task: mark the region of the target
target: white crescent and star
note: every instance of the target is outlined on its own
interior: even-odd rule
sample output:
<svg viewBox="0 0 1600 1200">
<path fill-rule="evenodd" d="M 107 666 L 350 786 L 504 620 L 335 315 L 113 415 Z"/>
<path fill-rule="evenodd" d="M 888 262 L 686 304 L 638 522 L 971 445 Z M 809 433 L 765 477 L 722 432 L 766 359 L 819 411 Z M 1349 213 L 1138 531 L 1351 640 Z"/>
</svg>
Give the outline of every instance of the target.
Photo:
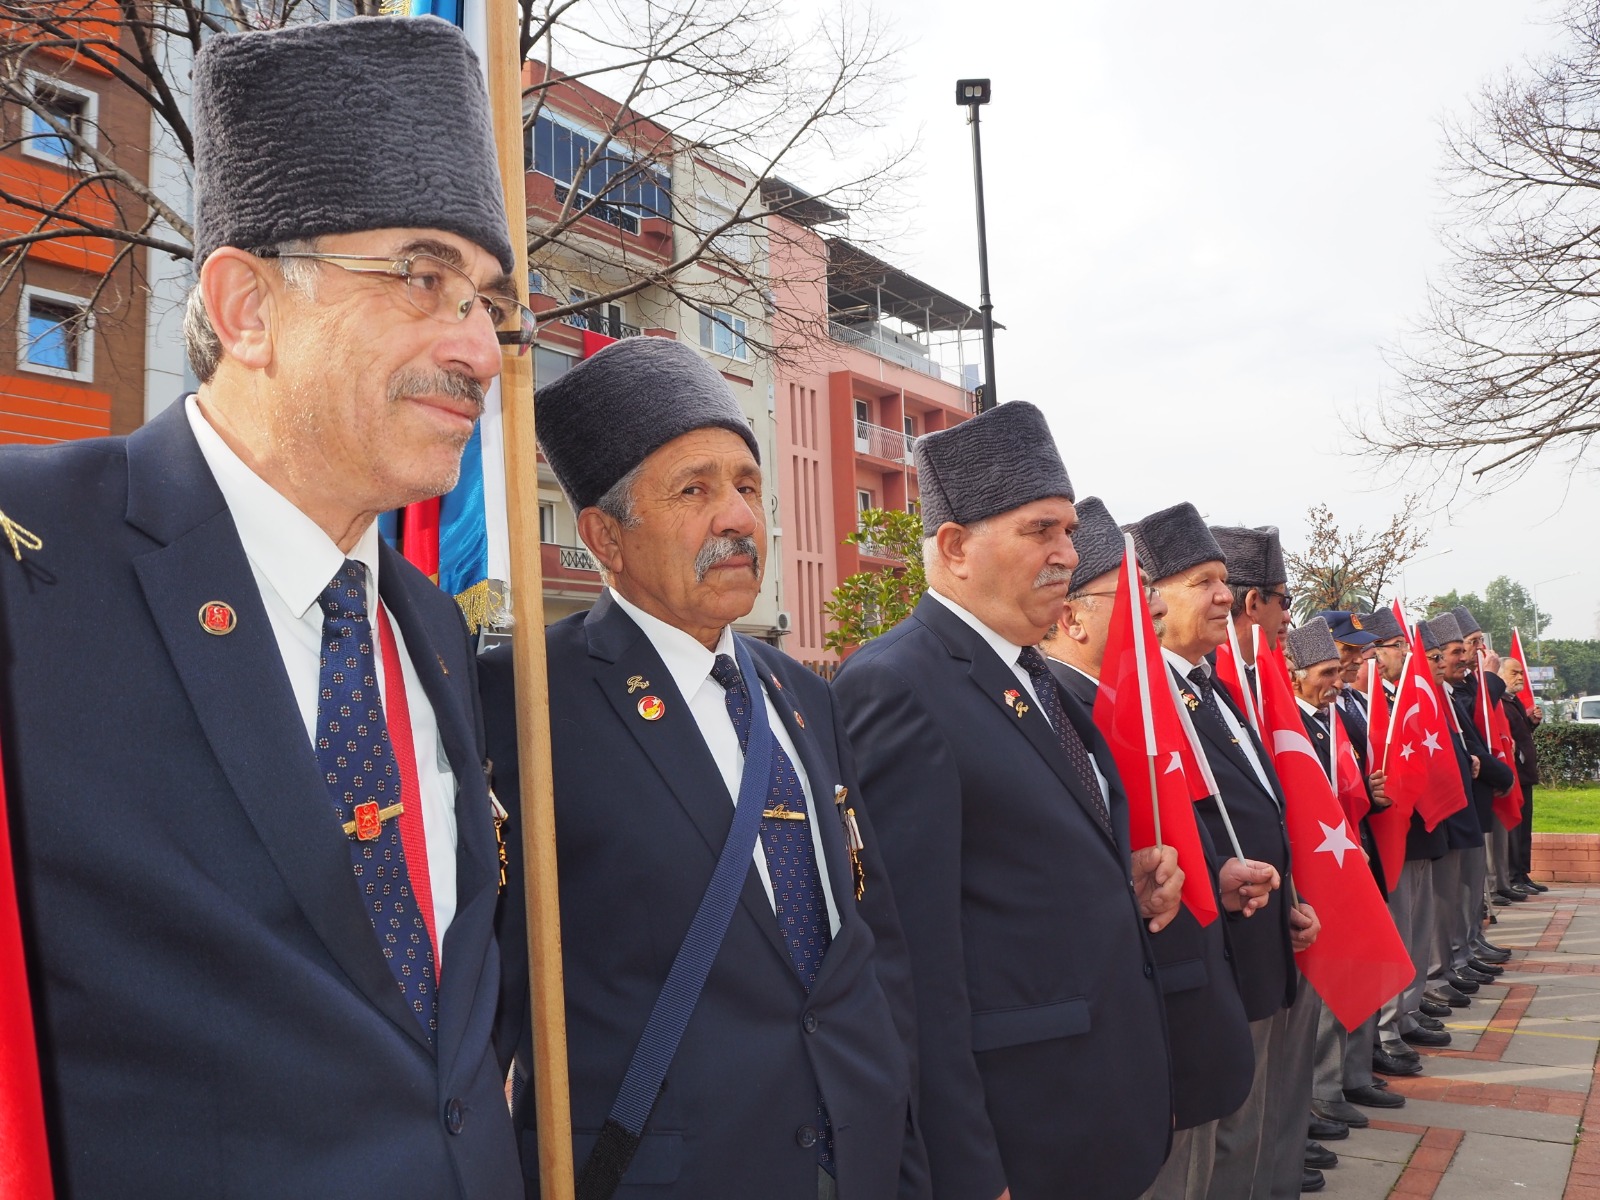
<svg viewBox="0 0 1600 1200">
<path fill-rule="evenodd" d="M 1317 822 L 1324 834 L 1324 841 L 1315 849 L 1318 853 L 1326 851 L 1334 856 L 1339 866 L 1342 867 L 1344 854 L 1349 851 L 1357 851 L 1361 848 L 1349 838 L 1346 825 L 1342 823 L 1336 826 L 1330 826 L 1320 820 Z"/>
</svg>

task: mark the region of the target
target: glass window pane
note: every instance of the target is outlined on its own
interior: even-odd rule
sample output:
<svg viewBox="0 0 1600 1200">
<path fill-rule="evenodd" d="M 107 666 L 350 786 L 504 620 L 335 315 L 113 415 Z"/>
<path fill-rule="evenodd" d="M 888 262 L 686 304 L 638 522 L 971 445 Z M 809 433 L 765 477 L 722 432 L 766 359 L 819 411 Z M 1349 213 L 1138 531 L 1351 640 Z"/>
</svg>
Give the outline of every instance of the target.
<svg viewBox="0 0 1600 1200">
<path fill-rule="evenodd" d="M 77 337 L 74 322 L 75 313 L 64 307 L 35 301 L 30 306 L 28 320 L 28 345 L 26 349 L 26 359 L 30 364 L 66 371 L 78 370 Z"/>
<path fill-rule="evenodd" d="M 548 176 L 553 175 L 554 165 L 554 145 L 555 131 L 554 124 L 547 117 L 541 116 L 535 121 L 534 132 L 533 170 Z"/>
<path fill-rule="evenodd" d="M 714 345 L 714 335 L 715 323 L 709 314 L 703 311 L 700 314 L 700 343 L 703 347 L 710 348 Z"/>
</svg>

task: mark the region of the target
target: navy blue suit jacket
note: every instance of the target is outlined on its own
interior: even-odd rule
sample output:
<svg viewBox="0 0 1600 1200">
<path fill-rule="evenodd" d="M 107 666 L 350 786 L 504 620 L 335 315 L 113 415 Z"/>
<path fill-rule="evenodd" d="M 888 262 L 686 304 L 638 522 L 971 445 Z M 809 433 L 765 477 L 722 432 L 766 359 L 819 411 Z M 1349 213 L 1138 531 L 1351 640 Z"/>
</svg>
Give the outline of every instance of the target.
<svg viewBox="0 0 1600 1200">
<path fill-rule="evenodd" d="M 1190 1128 L 1232 1113 L 1247 1099 L 1254 1078 L 1254 1049 L 1240 993 L 1225 921 L 1217 918 L 1203 927 L 1186 907 L 1182 907 L 1166 928 L 1149 937 L 1159 971 L 1165 1004 L 1173 1080 L 1174 1128 Z M 1050 667 L 1062 687 L 1092 713 L 1098 684 L 1081 672 L 1051 660 Z M 1209 870 L 1216 859 L 1208 831 L 1203 822 L 1195 822 Z M 1102 771 L 1112 780 L 1116 768 L 1108 756 L 1099 760 Z M 1212 876 L 1211 885 L 1219 916 L 1224 912 Z"/>
<path fill-rule="evenodd" d="M 1167 1154 L 1171 1118 L 1171 1085 L 1160 986 L 1130 885 L 1125 800 L 1112 796 L 1115 838 L 1106 835 L 1045 716 L 1029 703 L 1016 675 L 972 629 L 939 601 L 925 595 L 912 617 L 852 655 L 834 680 L 910 943 L 920 1040 L 921 1114 L 936 1195 L 941 1200 L 994 1200 L 1008 1185 L 1015 1200 L 1048 1200 L 1076 1196 L 1113 1200 L 1135 1196 L 1152 1181 Z M 1110 755 L 1082 706 L 1066 695 L 1062 705 L 1090 750 L 1107 763 Z"/>
<path fill-rule="evenodd" d="M 380 586 L 432 703 L 456 779 L 458 910 L 443 944 L 437 1051 L 428 1046 L 381 954 L 249 564 L 179 403 L 131 436 L 49 448 L 0 447 L 0 508 L 44 540 L 20 565 L 0 555 L 0 726 L 57 1181 L 61 1197 L 291 1196 L 506 1197 L 519 1194 L 514 1141 L 490 1037 L 499 982 L 493 926 L 497 878 L 495 843 L 477 739 L 473 659 L 455 603 L 385 548 Z M 237 629 L 218 637 L 201 628 L 199 608 L 218 599 L 237 610 Z"/>
<path fill-rule="evenodd" d="M 840 924 L 809 996 L 795 973 L 770 902 L 752 863 L 733 919 L 618 1195 L 711 1200 L 815 1200 L 818 1183 L 815 1151 L 802 1134 L 816 1126 L 819 1092 L 831 1116 L 841 1200 L 926 1197 L 926 1164 L 912 1116 L 914 1020 L 903 941 L 863 796 L 824 680 L 770 647 L 744 639 L 809 780 Z M 647 636 L 608 593 L 588 613 L 571 616 L 546 630 L 574 1149 L 581 1170 L 716 865 L 734 814 L 728 790 L 688 708 Z M 515 815 L 520 805 L 511 647 L 503 645 L 480 659 L 485 717 L 499 795 Z M 519 868 L 501 916 L 507 980 L 505 1044 L 528 1050 L 526 961 Z M 866 892 L 856 902 L 834 787 L 847 787 L 865 839 Z M 533 1196 L 537 1152 L 531 1104 L 523 1121 L 523 1158 Z M 664 703 L 661 719 L 645 721 L 637 706 L 649 694 Z M 506 835 L 518 868 L 516 815 Z"/>
<path fill-rule="evenodd" d="M 1273 787 L 1267 791 L 1241 748 L 1213 721 L 1196 712 L 1193 720 L 1245 858 L 1273 864 L 1284 882 L 1265 907 L 1247 917 L 1233 912 L 1225 913 L 1247 1015 L 1252 1022 L 1264 1019 L 1294 1002 L 1298 974 L 1289 937 L 1290 853 L 1283 817 L 1283 796 L 1269 756 L 1224 686 L 1213 688 L 1218 703 L 1226 705 L 1248 737 Z M 1235 855 L 1215 796 L 1197 804 L 1197 812 L 1210 834 L 1218 867 Z M 1180 693 L 1191 707 L 1199 702 L 1192 682 L 1174 670 Z"/>
</svg>

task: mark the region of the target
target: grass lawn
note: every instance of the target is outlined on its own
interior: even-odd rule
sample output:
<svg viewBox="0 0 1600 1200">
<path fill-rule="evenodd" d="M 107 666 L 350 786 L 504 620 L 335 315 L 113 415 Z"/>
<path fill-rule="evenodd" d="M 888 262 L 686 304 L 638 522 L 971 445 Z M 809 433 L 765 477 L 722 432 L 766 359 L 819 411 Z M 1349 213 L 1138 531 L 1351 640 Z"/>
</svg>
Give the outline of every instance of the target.
<svg viewBox="0 0 1600 1200">
<path fill-rule="evenodd" d="M 1600 786 L 1557 788 L 1537 787 L 1534 794 L 1534 828 L 1535 832 L 1574 833 L 1600 832 Z"/>
</svg>

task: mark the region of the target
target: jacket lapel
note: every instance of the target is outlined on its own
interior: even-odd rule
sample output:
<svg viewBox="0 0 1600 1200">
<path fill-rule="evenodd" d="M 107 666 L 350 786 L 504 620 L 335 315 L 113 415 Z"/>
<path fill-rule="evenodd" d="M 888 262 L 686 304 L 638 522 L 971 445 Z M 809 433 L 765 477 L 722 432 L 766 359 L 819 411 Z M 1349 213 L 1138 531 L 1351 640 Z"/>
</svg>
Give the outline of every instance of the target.
<svg viewBox="0 0 1600 1200">
<path fill-rule="evenodd" d="M 648 637 L 606 591 L 585 620 L 596 684 L 617 714 L 620 724 L 631 734 L 706 843 L 714 858 L 720 855 L 731 827 L 734 809 L 721 774 L 704 741 L 694 717 Z M 767 935 L 775 950 L 788 962 L 788 954 L 780 936 L 772 906 L 754 869 L 747 872 L 741 892 L 741 903 Z M 646 720 L 637 709 L 641 699 L 654 695 L 665 707 L 659 720 Z M 649 682 L 642 688 L 631 682 L 635 677 Z"/>
<path fill-rule="evenodd" d="M 313 929 L 359 991 L 425 1048 L 426 1039 L 394 983 L 363 910 L 342 832 L 333 821 L 330 803 L 257 586 L 228 511 L 190 431 L 182 406 L 177 404 L 128 439 L 129 521 L 161 545 L 135 560 L 134 569 L 153 618 L 211 749 L 268 853 Z M 231 635 L 215 636 L 201 627 L 200 607 L 217 599 L 233 606 L 238 621 Z"/>
</svg>

